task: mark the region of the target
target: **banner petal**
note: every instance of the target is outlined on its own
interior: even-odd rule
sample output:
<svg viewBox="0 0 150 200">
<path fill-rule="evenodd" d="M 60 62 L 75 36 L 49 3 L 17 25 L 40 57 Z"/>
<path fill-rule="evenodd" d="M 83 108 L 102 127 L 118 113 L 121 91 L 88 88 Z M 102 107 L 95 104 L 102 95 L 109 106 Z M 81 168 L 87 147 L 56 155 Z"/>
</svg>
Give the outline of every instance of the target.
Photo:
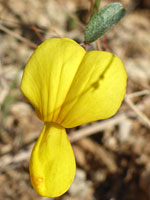
<svg viewBox="0 0 150 200">
<path fill-rule="evenodd" d="M 70 39 L 66 38 L 54 38 L 45 41 L 37 48 L 29 60 L 25 68 L 22 80 L 21 86 L 21 90 L 36 110 L 38 116 L 41 120 L 46 121 L 51 121 L 55 122 L 58 115 L 61 109 L 61 106 L 70 88 L 73 79 L 77 71 L 83 57 L 86 52 L 81 46 L 74 41 Z"/>
</svg>

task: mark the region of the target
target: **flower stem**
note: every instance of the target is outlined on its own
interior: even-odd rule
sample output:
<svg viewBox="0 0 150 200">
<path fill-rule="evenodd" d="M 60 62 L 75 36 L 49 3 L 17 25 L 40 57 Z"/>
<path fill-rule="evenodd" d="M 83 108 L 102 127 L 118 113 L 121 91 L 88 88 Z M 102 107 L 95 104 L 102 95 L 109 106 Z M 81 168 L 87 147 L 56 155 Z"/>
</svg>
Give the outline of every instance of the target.
<svg viewBox="0 0 150 200">
<path fill-rule="evenodd" d="M 95 0 L 93 11 L 93 15 L 97 13 L 99 9 L 101 1 L 102 0 Z"/>
</svg>

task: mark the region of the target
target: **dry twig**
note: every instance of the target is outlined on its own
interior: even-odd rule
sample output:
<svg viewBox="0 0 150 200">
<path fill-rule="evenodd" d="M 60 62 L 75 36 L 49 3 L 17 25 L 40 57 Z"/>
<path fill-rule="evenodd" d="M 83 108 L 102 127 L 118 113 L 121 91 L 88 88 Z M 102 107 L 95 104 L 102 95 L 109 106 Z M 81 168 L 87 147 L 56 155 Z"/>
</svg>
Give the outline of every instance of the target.
<svg viewBox="0 0 150 200">
<path fill-rule="evenodd" d="M 95 156 L 97 160 L 101 161 L 106 165 L 108 170 L 112 173 L 115 173 L 117 171 L 117 167 L 114 161 L 114 158 L 112 154 L 104 149 L 104 148 L 95 142 L 88 138 L 84 138 L 84 139 L 78 141 L 78 144 L 85 150 L 90 152 Z"/>
<path fill-rule="evenodd" d="M 1 30 L 10 35 L 21 41 L 25 43 L 29 46 L 33 48 L 37 48 L 37 45 L 32 42 L 29 40 L 25 38 L 14 32 L 10 30 L 4 26 L 0 24 L 0 30 Z"/>
<path fill-rule="evenodd" d="M 92 16 L 94 5 L 94 0 L 90 0 L 90 8 L 87 19 L 86 18 L 86 22 L 87 24 Z"/>
<path fill-rule="evenodd" d="M 142 112 L 140 110 L 137 106 L 136 107 L 132 101 L 132 98 L 139 96 L 146 95 L 150 95 L 150 90 L 144 90 L 142 91 L 133 93 L 126 95 L 125 100 L 128 105 L 137 115 L 141 119 L 143 124 L 147 127 L 150 128 L 150 119 L 148 119 L 148 117 Z"/>
<path fill-rule="evenodd" d="M 96 43 L 97 48 L 100 52 L 101 49 L 100 40 L 98 39 L 97 38 Z"/>
<path fill-rule="evenodd" d="M 20 163 L 24 161 L 27 161 L 29 159 L 32 147 L 34 146 L 32 144 L 27 151 L 22 151 L 13 156 L 14 155 L 6 155 L 2 157 L 1 156 L 0 164 L 0 168 L 1 170 L 5 170 L 6 167 L 12 164 L 16 164 Z"/>
<path fill-rule="evenodd" d="M 111 51 L 108 45 L 107 40 L 105 36 L 102 37 L 102 42 L 104 50 L 110 52 L 111 52 Z"/>
<path fill-rule="evenodd" d="M 92 125 L 85 128 L 81 129 L 78 131 L 76 131 L 69 135 L 69 138 L 72 143 L 77 141 L 81 139 L 82 138 L 92 135 L 98 132 L 106 129 L 115 125 L 119 123 L 123 120 L 124 120 L 126 116 L 124 115 L 126 114 L 120 114 L 120 115 L 113 117 L 113 118 L 98 122 Z"/>
</svg>

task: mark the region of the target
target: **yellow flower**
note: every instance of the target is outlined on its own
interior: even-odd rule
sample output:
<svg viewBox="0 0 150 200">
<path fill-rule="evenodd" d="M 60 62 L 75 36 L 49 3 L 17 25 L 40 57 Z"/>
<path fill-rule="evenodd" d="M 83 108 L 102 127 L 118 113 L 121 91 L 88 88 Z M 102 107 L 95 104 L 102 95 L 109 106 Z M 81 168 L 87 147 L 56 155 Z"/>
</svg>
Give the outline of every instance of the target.
<svg viewBox="0 0 150 200">
<path fill-rule="evenodd" d="M 45 41 L 37 48 L 29 60 L 25 68 L 21 85 L 21 90 L 35 108 L 38 117 L 44 122 L 44 126 L 40 135 L 33 149 L 30 160 L 29 167 L 30 174 L 33 187 L 40 195 L 48 197 L 56 197 L 61 195 L 67 191 L 71 184 L 74 178 L 76 166 L 73 152 L 65 130 L 65 128 L 71 128 L 89 122 L 97 120 L 109 118 L 115 114 L 119 108 L 124 97 L 126 89 L 126 80 L 127 78 L 125 69 L 120 59 L 111 53 L 100 51 L 92 51 L 86 52 L 81 46 L 71 39 L 63 38 L 62 39 L 54 38 Z"/>
</svg>

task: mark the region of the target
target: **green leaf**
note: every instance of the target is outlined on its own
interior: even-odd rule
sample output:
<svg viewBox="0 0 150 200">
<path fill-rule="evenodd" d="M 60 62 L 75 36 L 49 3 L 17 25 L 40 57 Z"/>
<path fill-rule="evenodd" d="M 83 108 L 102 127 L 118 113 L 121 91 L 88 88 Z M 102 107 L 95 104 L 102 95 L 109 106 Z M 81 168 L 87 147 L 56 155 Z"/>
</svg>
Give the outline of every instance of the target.
<svg viewBox="0 0 150 200">
<path fill-rule="evenodd" d="M 126 12 L 121 3 L 119 3 L 115 2 L 107 5 L 103 8 L 95 15 L 91 18 L 87 26 L 86 27 L 84 35 L 85 39 L 85 42 L 88 43 L 95 41 L 96 39 L 100 37 L 109 30 L 112 26 L 118 22 L 124 17 L 125 13 Z"/>
</svg>

